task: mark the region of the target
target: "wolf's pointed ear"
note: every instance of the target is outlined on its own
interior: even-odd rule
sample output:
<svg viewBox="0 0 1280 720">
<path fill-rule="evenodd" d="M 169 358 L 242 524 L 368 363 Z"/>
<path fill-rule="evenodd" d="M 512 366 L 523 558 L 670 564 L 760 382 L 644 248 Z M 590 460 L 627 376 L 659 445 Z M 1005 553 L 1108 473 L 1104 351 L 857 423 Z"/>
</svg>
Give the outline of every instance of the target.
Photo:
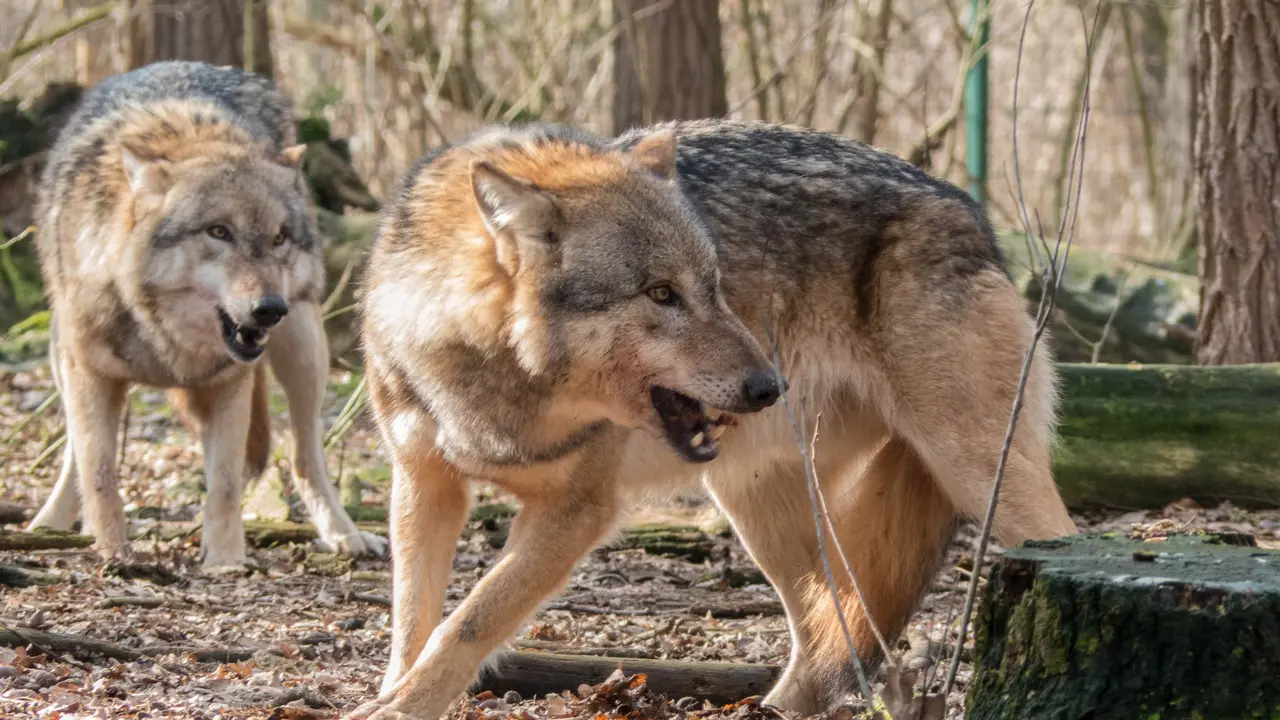
<svg viewBox="0 0 1280 720">
<path fill-rule="evenodd" d="M 478 209 L 487 229 L 494 237 L 498 237 L 502 230 L 512 231 L 522 238 L 531 239 L 547 238 L 558 216 L 558 209 L 553 198 L 529 182 L 512 176 L 487 162 L 481 161 L 474 164 L 471 169 L 472 185 Z"/>
<path fill-rule="evenodd" d="M 276 162 L 287 167 L 296 169 L 300 167 L 303 158 L 307 149 L 305 142 L 283 149 L 276 157 Z"/>
<path fill-rule="evenodd" d="M 644 138 L 630 151 L 629 156 L 632 163 L 649 171 L 663 180 L 673 180 L 676 176 L 676 137 L 674 132 L 668 129 L 657 132 Z"/>
<path fill-rule="evenodd" d="M 123 168 L 129 181 L 131 192 L 135 195 L 144 193 L 163 194 L 168 190 L 170 183 L 168 168 L 168 161 L 148 153 L 143 145 L 121 142 L 119 148 Z"/>
</svg>

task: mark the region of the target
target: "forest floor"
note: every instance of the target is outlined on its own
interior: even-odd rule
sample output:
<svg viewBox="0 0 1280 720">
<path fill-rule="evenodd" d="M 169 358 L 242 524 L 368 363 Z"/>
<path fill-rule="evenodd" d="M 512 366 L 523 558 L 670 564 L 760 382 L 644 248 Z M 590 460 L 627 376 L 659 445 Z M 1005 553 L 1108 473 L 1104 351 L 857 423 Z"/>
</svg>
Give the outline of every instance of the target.
<svg viewBox="0 0 1280 720">
<path fill-rule="evenodd" d="M 50 583 L 19 588 L 0 585 L 0 633 L 66 633 L 115 644 L 138 655 L 133 659 L 110 658 L 86 648 L 58 650 L 0 642 L 0 717 L 17 719 L 130 718 L 334 718 L 375 696 L 390 647 L 388 560 L 339 561 L 301 545 L 251 549 L 252 570 L 232 575 L 202 573 L 194 537 L 135 541 L 133 565 L 104 568 L 90 552 L 79 549 L 0 553 L 0 566 L 16 566 Z M 529 622 L 512 644 L 526 649 L 635 658 L 785 664 L 790 649 L 787 628 L 778 599 L 734 538 L 711 534 L 711 556 L 700 560 L 650 555 L 643 550 L 597 551 L 574 573 L 570 584 Z M 197 444 L 167 410 L 159 393 L 141 390 L 133 395 L 121 477 L 133 527 L 194 520 L 200 504 L 201 474 Z M 780 718 L 785 715 L 752 702 L 720 707 L 658 695 L 637 682 L 580 688 L 552 698 L 482 697 L 465 700 L 450 713 L 456 718 L 594 718 L 601 715 L 646 719 Z M 34 414 L 52 390 L 46 370 L 38 367 L 26 372 L 0 372 L 0 437 L 6 471 L 0 478 L 0 501 L 36 509 L 46 496 L 61 462 L 61 453 L 44 453 L 62 426 L 56 406 Z M 951 544 L 946 562 L 898 647 L 909 647 L 931 692 L 940 689 L 947 659 L 939 660 L 945 643 L 952 646 L 976 531 L 966 525 Z M 1190 526 L 1251 533 L 1269 548 L 1280 544 L 1280 511 L 1247 512 L 1227 505 L 1206 509 L 1185 501 L 1157 511 L 1103 512 L 1075 516 L 1082 529 L 1119 530 L 1165 517 Z M 368 422 L 360 422 L 331 454 L 330 471 L 361 478 L 364 505 L 384 507 L 387 474 Z M 477 521 L 461 535 L 446 610 L 455 607 L 497 556 L 493 526 Z M 645 519 L 695 526 L 714 518 L 714 508 L 697 494 L 656 503 L 645 511 Z M 947 716 L 960 719 L 970 668 L 965 654 Z M 328 404 L 335 417 L 353 380 L 336 373 Z M 279 399 L 274 403 L 277 452 L 282 455 L 288 433 Z M 1002 551 L 992 546 L 989 561 Z"/>
</svg>

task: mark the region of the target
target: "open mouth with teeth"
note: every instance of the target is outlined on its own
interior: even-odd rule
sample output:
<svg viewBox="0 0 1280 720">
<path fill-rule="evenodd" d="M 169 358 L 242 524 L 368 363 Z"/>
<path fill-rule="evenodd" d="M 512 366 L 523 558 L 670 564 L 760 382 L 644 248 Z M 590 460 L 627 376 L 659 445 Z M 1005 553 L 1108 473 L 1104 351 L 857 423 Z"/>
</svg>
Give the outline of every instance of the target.
<svg viewBox="0 0 1280 720">
<path fill-rule="evenodd" d="M 217 309 L 224 341 L 234 358 L 243 362 L 250 362 L 261 356 L 265 350 L 265 342 L 268 333 L 264 329 L 237 324 L 221 307 Z"/>
<path fill-rule="evenodd" d="M 662 423 L 667 440 L 681 455 L 691 462 L 707 462 L 718 456 L 718 441 L 728 427 L 736 424 L 732 415 L 715 410 L 710 410 L 700 401 L 669 389 L 654 385 L 651 389 L 652 403 Z"/>
</svg>

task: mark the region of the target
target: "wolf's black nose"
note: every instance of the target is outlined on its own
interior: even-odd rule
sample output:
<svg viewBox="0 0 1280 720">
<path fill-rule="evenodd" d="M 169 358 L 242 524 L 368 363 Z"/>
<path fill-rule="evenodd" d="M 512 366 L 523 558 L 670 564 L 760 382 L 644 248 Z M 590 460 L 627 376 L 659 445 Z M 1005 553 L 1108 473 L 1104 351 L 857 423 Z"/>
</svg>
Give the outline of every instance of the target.
<svg viewBox="0 0 1280 720">
<path fill-rule="evenodd" d="M 268 295 L 256 300 L 251 309 L 252 318 L 262 327 L 268 328 L 277 324 L 288 312 L 288 306 L 284 299 L 277 295 Z"/>
<path fill-rule="evenodd" d="M 746 379 L 744 386 L 744 394 L 748 405 L 753 412 L 772 406 L 786 389 L 786 383 L 783 379 L 771 370 L 754 373 Z"/>
</svg>

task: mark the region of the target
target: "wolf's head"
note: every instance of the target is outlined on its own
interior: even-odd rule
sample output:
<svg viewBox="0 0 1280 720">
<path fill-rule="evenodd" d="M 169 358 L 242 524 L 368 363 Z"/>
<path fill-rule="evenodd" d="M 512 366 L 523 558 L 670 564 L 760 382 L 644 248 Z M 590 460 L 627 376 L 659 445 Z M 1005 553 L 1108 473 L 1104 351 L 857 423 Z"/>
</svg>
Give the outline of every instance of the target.
<svg viewBox="0 0 1280 720">
<path fill-rule="evenodd" d="M 291 303 L 317 296 L 324 280 L 314 223 L 305 202 L 298 169 L 304 145 L 272 155 L 215 114 L 188 113 L 154 114 L 161 122 L 136 122 L 116 140 L 120 165 L 132 198 L 131 214 L 135 269 L 130 274 L 165 330 L 176 342 L 226 353 L 239 362 L 252 362 L 263 354 L 270 330 L 288 314 Z"/>
<path fill-rule="evenodd" d="M 584 406 L 619 424 L 659 433 L 689 461 L 709 461 L 718 454 L 717 440 L 734 413 L 756 412 L 773 404 L 786 388 L 752 334 L 726 304 L 721 288 L 716 246 L 676 182 L 675 135 L 665 132 L 646 139 L 625 155 L 592 149 L 566 151 L 564 156 L 516 153 L 472 164 L 471 179 L 475 206 L 496 249 L 496 261 L 515 286 L 509 311 L 508 338 L 527 371 L 563 373 L 569 390 Z"/>
</svg>

